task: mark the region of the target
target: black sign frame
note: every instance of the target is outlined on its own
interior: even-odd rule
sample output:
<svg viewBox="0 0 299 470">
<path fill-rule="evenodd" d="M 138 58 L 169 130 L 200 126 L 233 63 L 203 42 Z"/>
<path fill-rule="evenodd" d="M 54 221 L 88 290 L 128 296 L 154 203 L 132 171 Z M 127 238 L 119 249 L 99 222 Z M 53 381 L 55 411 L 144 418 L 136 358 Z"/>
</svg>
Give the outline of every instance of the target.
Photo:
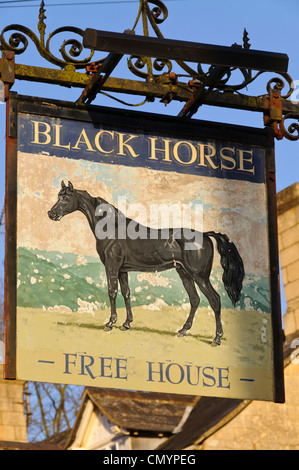
<svg viewBox="0 0 299 470">
<path fill-rule="evenodd" d="M 271 308 L 273 331 L 273 371 L 275 388 L 273 396 L 275 402 L 283 403 L 285 399 L 284 394 L 283 337 L 281 315 L 279 281 L 279 266 L 277 220 L 275 174 L 274 133 L 271 129 L 257 129 L 248 127 L 193 120 L 186 120 L 172 117 L 140 112 L 106 108 L 95 106 L 81 106 L 67 102 L 24 96 L 20 96 L 16 93 L 11 93 L 7 106 L 6 166 L 6 235 L 5 258 L 5 379 L 16 379 L 16 307 L 17 271 L 16 248 L 17 220 L 17 161 L 18 137 L 18 115 L 25 113 L 47 117 L 70 119 L 76 122 L 92 122 L 100 120 L 108 126 L 117 126 L 136 132 L 136 129 L 145 131 L 149 129 L 158 134 L 180 136 L 185 139 L 202 136 L 206 139 L 220 139 L 226 142 L 236 141 L 241 144 L 256 145 L 264 147 L 266 152 L 265 182 L 267 189 L 270 276 L 271 292 Z"/>
</svg>

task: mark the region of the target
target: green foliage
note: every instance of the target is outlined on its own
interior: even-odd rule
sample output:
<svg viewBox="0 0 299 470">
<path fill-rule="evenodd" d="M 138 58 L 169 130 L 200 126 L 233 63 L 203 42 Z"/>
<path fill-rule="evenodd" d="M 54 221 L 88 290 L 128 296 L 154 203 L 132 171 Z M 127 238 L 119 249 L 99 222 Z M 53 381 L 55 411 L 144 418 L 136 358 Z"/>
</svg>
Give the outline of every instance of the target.
<svg viewBox="0 0 299 470">
<path fill-rule="evenodd" d="M 109 302 L 107 290 L 107 282 L 104 266 L 98 258 L 87 256 L 83 257 L 72 253 L 49 252 L 19 248 L 18 253 L 18 307 L 45 308 L 60 306 L 65 306 L 74 312 L 79 310 L 82 302 L 89 304 L 94 309 L 104 309 L 109 308 Z M 181 306 L 189 301 L 187 294 L 175 269 L 160 273 L 153 273 L 151 277 L 137 273 L 130 273 L 131 302 L 133 307 L 152 304 L 156 299 L 162 299 L 168 305 Z M 268 313 L 270 309 L 269 300 L 269 288 L 268 279 L 262 276 L 246 275 L 240 300 L 237 304 L 237 308 L 260 310 Z M 222 281 L 222 270 L 214 269 L 211 275 L 211 281 L 214 287 L 220 295 L 223 308 L 231 308 L 231 302 L 224 288 Z M 201 307 L 209 307 L 205 296 L 201 295 Z M 118 294 L 117 303 L 118 308 L 124 306 L 122 296 Z"/>
</svg>

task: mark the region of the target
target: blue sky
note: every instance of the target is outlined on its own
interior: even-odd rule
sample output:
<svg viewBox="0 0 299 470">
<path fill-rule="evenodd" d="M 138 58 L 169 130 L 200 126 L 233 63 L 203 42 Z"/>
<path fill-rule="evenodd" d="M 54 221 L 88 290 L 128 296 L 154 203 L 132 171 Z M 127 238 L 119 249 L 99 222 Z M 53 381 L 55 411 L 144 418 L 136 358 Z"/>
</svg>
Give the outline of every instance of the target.
<svg viewBox="0 0 299 470">
<path fill-rule="evenodd" d="M 287 53 L 290 59 L 289 73 L 294 80 L 299 80 L 299 70 L 297 34 L 299 15 L 299 0 L 270 1 L 262 0 L 252 0 L 248 2 L 233 0 L 207 2 L 200 0 L 164 0 L 169 12 L 167 20 L 159 27 L 166 38 L 230 46 L 234 43 L 242 44 L 243 30 L 247 29 L 252 49 Z M 64 26 L 75 26 L 84 29 L 88 27 L 110 31 L 121 32 L 128 28 L 132 28 L 138 11 L 138 2 L 118 3 L 111 1 L 96 5 L 81 1 L 82 5 L 61 6 L 62 3 L 75 3 L 79 0 L 62 0 L 59 7 L 51 5 L 60 3 L 56 0 L 47 0 L 46 5 L 46 38 L 54 29 Z M 299 142 L 290 142 L 285 139 L 276 143 L 277 190 L 279 191 L 294 183 L 299 181 Z M 22 3 L 0 1 L 0 30 L 12 23 L 26 26 L 37 34 L 39 1 L 32 0 Z M 204 120 L 237 124 L 263 128 L 263 116 L 259 113 L 246 112 L 203 106 L 197 113 L 195 118 Z M 74 101 L 79 97 L 81 90 L 27 82 L 16 82 L 12 90 L 22 94 Z M 1 211 L 5 188 L 5 105 L 0 103 L 0 209 Z M 145 111 L 171 115 L 177 115 L 183 104 L 173 103 L 166 107 L 157 100 L 137 109 Z M 42 60 L 29 39 L 28 52 L 16 57 L 17 63 L 50 67 L 49 63 Z M 244 92 L 253 95 L 265 95 L 267 81 L 276 74 L 264 74 Z M 126 57 L 112 76 L 136 78 L 126 68 Z M 101 95 L 94 103 L 112 107 L 125 107 Z M 127 95 L 124 99 L 131 103 L 141 102 L 142 98 Z M 3 260 L 4 235 L 0 235 L 0 260 Z M 106 54 L 98 54 L 98 60 Z M 142 34 L 140 27 L 135 32 Z M 60 35 L 61 44 L 65 36 Z"/>
</svg>

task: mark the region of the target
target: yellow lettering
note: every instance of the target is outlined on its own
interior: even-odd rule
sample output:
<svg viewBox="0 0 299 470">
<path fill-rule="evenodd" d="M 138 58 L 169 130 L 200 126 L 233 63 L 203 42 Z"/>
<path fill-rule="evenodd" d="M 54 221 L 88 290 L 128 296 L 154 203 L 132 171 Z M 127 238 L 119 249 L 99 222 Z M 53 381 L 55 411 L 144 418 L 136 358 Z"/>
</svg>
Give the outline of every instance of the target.
<svg viewBox="0 0 299 470">
<path fill-rule="evenodd" d="M 118 151 L 117 155 L 124 155 L 125 157 L 126 153 L 124 151 L 124 147 L 126 147 L 132 156 L 135 158 L 139 156 L 139 154 L 136 154 L 133 148 L 127 143 L 131 140 L 138 137 L 139 136 L 134 135 L 130 135 L 130 137 L 125 141 L 124 142 L 124 138 L 126 134 L 118 133 L 119 139 L 119 153 Z"/>
<path fill-rule="evenodd" d="M 51 128 L 51 127 L 48 123 L 36 121 L 31 121 L 34 125 L 34 139 L 31 143 L 43 145 L 48 145 L 51 141 L 51 136 L 49 135 Z M 42 143 L 40 140 L 40 135 L 44 135 L 45 139 Z M 45 130 L 40 130 L 40 125 L 44 126 Z"/>
<path fill-rule="evenodd" d="M 189 165 L 195 162 L 197 158 L 197 152 L 195 147 L 190 142 L 186 141 L 180 141 L 176 143 L 173 150 L 174 157 L 178 162 L 182 164 Z M 190 150 L 191 152 L 191 156 L 190 160 L 186 162 L 186 161 L 181 160 L 178 150 L 181 145 L 187 146 Z"/>
<path fill-rule="evenodd" d="M 113 149 L 109 151 L 103 149 L 100 143 L 100 139 L 103 134 L 109 134 L 114 140 L 114 131 L 101 130 L 100 132 L 96 134 L 95 139 L 95 144 L 97 148 L 100 152 L 106 154 L 111 153 L 115 150 Z"/>
<path fill-rule="evenodd" d="M 244 166 L 244 162 L 247 162 L 251 164 L 252 166 L 253 160 L 253 150 L 247 151 L 249 150 L 239 150 L 238 148 L 239 158 L 239 166 L 238 170 L 243 171 L 249 172 L 253 174 L 254 176 L 255 171 L 255 167 L 253 166 L 250 168 L 245 168 Z M 244 153 L 251 155 L 251 158 L 244 158 Z"/>
<path fill-rule="evenodd" d="M 93 149 L 87 136 L 85 129 L 83 127 L 83 129 L 75 146 L 71 148 L 76 149 L 80 150 L 79 149 L 79 145 L 82 144 L 86 145 L 88 151 L 93 151 L 93 152 L 97 151 Z M 84 140 L 81 140 L 82 139 Z"/>
<path fill-rule="evenodd" d="M 235 159 L 231 156 L 224 154 L 224 151 L 228 151 L 232 153 L 233 154 L 235 154 L 235 148 L 231 148 L 227 147 L 226 148 L 222 148 L 220 152 L 220 155 L 222 159 L 221 162 L 221 170 L 223 169 L 232 170 L 236 167 L 236 163 Z M 224 164 L 223 160 L 230 163 L 231 165 L 228 166 Z"/>
<path fill-rule="evenodd" d="M 156 152 L 163 152 L 165 153 L 164 157 L 162 161 L 164 161 L 171 162 L 170 153 L 170 144 L 171 140 L 163 139 L 162 139 L 165 144 L 165 148 L 156 148 L 156 141 L 159 139 L 155 138 L 149 137 L 149 139 L 151 142 L 151 156 L 148 158 L 154 160 L 158 160 L 157 155 L 156 157 Z"/>
<path fill-rule="evenodd" d="M 60 127 L 61 129 L 62 125 L 53 124 L 53 125 L 55 128 L 55 144 L 54 142 L 53 146 L 58 147 L 65 148 L 70 150 L 70 143 L 67 145 L 61 145 L 60 140 Z"/>
<path fill-rule="evenodd" d="M 213 145 L 207 144 L 199 144 L 200 152 L 200 161 L 199 166 L 207 166 L 205 163 L 205 159 L 206 159 L 211 167 L 211 168 L 216 169 L 220 167 L 218 166 L 216 166 L 212 160 L 216 153 L 216 149 Z M 205 149 L 206 149 L 212 152 L 208 154 L 205 153 Z"/>
</svg>

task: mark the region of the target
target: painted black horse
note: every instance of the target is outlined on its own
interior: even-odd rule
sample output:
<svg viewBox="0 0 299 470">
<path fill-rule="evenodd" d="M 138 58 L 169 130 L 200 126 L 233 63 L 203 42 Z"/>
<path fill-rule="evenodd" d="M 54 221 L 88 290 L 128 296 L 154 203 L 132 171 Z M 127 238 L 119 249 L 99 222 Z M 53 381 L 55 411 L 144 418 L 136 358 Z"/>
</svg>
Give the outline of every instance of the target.
<svg viewBox="0 0 299 470">
<path fill-rule="evenodd" d="M 109 222 L 109 217 L 113 217 L 113 223 L 118 224 L 122 217 L 126 227 L 133 221 L 126 217 L 116 208 L 100 197 L 93 197 L 86 191 L 74 189 L 72 183 L 68 182 L 68 187 L 62 182 L 57 202 L 48 213 L 49 218 L 57 222 L 64 216 L 78 210 L 85 215 L 96 238 L 96 248 L 100 258 L 105 267 L 108 284 L 108 290 L 111 306 L 111 316 L 109 321 L 106 325 L 106 331 L 110 331 L 117 320 L 116 301 L 119 283 L 125 303 L 127 315 L 121 329 L 128 330 L 133 319 L 130 303 L 130 292 L 128 280 L 128 272 L 132 271 L 151 272 L 158 272 L 174 268 L 176 269 L 189 296 L 191 307 L 187 320 L 179 332 L 179 336 L 184 336 L 192 325 L 195 313 L 200 302 L 195 283 L 208 300 L 215 314 L 216 324 L 216 335 L 212 344 L 219 346 L 223 335 L 221 320 L 221 308 L 220 297 L 211 284 L 209 279 L 212 267 L 214 255 L 214 250 L 211 238 L 215 238 L 221 259 L 221 264 L 224 271 L 222 281 L 229 296 L 234 306 L 240 298 L 244 276 L 244 269 L 243 262 L 236 247 L 224 233 L 207 232 L 202 234 L 202 244 L 198 249 L 186 250 L 185 245 L 191 241 L 184 238 L 181 230 L 169 229 L 167 239 L 160 229 L 156 230 L 153 237 L 153 229 L 142 226 L 135 221 L 136 227 L 143 228 L 148 236 L 143 238 L 133 239 L 129 237 L 118 237 L 118 230 L 114 231 L 115 236 L 97 237 L 96 231 L 98 223 L 105 217 Z"/>
</svg>

